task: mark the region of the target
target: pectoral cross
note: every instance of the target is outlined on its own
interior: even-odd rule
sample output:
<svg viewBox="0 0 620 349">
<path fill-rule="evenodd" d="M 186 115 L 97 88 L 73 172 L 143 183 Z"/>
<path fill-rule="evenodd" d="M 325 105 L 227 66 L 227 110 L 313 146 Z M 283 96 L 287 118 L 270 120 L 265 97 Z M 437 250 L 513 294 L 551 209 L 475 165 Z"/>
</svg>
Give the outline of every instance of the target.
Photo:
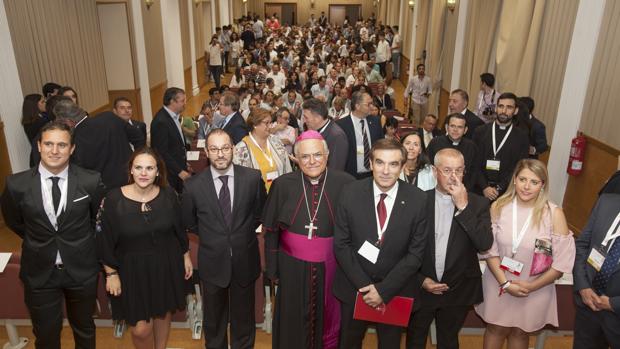
<svg viewBox="0 0 620 349">
<path fill-rule="evenodd" d="M 304 226 L 307 230 L 308 228 L 308 237 L 306 237 L 310 240 L 312 237 L 313 231 L 317 230 L 318 228 L 319 227 L 315 226 L 313 222 L 308 223 L 310 224 Z"/>
</svg>

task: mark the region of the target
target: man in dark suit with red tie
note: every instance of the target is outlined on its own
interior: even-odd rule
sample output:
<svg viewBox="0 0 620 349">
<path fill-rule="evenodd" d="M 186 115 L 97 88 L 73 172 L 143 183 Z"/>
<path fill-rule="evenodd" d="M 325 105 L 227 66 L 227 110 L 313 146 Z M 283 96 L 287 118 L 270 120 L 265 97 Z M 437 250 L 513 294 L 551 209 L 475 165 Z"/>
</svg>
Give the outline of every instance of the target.
<svg viewBox="0 0 620 349">
<path fill-rule="evenodd" d="M 399 142 L 392 139 L 381 139 L 374 144 L 371 153 L 371 165 L 373 177 L 350 183 L 343 189 L 336 212 L 334 240 L 334 250 L 339 265 L 333 285 L 334 294 L 341 302 L 341 325 L 340 348 L 361 348 L 366 329 L 371 323 L 353 318 L 355 304 L 358 291 L 363 297 L 363 301 L 369 306 L 375 308 L 386 306 L 395 296 L 411 296 L 413 289 L 407 286 L 421 265 L 424 251 L 426 237 L 425 226 L 425 195 L 421 190 L 398 179 L 406 160 L 406 152 Z M 376 323 L 380 349 L 400 348 L 402 328 L 391 325 Z"/>
<path fill-rule="evenodd" d="M 223 129 L 215 129 L 207 135 L 205 150 L 210 161 L 210 167 L 185 183 L 182 206 L 184 227 L 199 234 L 198 267 L 203 287 L 204 301 L 204 326 L 207 349 L 228 349 L 227 329 L 230 320 L 231 349 L 253 348 L 255 338 L 254 299 L 254 286 L 261 270 L 258 245 L 255 231 L 258 226 L 266 196 L 264 183 L 260 171 L 232 164 L 234 146 L 231 137 Z"/>
<path fill-rule="evenodd" d="M 64 309 L 72 329 L 76 349 L 95 348 L 95 325 L 92 317 L 95 307 L 97 284 L 97 274 L 100 269 L 95 250 L 95 217 L 105 190 L 99 173 L 81 168 L 69 162 L 73 147 L 70 127 L 60 122 L 51 122 L 41 129 L 38 147 L 41 157 L 40 163 L 35 167 L 8 177 L 1 201 L 2 211 L 7 226 L 23 239 L 21 260 L 20 277 L 24 285 L 24 297 L 32 322 L 36 348 L 59 349 Z"/>
</svg>

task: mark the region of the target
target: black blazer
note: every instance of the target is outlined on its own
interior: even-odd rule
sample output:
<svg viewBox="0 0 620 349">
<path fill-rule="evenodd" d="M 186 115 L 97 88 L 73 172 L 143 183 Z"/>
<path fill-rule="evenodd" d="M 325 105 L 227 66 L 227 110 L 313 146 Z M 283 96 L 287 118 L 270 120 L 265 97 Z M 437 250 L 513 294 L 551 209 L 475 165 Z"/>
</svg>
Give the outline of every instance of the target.
<svg viewBox="0 0 620 349">
<path fill-rule="evenodd" d="M 416 277 L 417 284 L 415 288 L 418 295 L 416 307 L 457 306 L 464 306 L 480 303 L 483 299 L 481 276 L 477 253 L 488 250 L 493 242 L 489 209 L 489 203 L 487 199 L 472 193 L 468 193 L 468 205 L 461 213 L 453 218 L 447 247 L 444 273 L 441 280 L 437 278 L 435 266 L 435 189 L 427 191 L 426 217 L 427 221 L 426 229 L 427 235 L 425 252 L 422 266 Z M 421 286 L 426 276 L 437 282 L 446 283 L 450 289 L 442 295 L 435 295 L 424 290 Z"/>
<path fill-rule="evenodd" d="M 592 288 L 592 282 L 597 272 L 587 261 L 592 248 L 600 246 L 607 232 L 614 220 L 620 209 L 620 195 L 616 194 L 602 194 L 599 198 L 591 213 L 588 222 L 576 241 L 576 256 L 573 269 L 574 287 L 574 295 L 575 301 L 578 306 L 585 307 L 579 294 L 580 289 Z M 610 298 L 610 302 L 616 315 L 620 312 L 620 307 L 617 300 L 620 296 L 620 268 L 617 264 L 606 287 L 606 295 Z M 614 243 L 619 243 L 619 240 Z"/>
<path fill-rule="evenodd" d="M 20 277 L 25 284 L 32 288 L 42 287 L 52 275 L 57 251 L 59 251 L 67 272 L 76 282 L 80 283 L 94 277 L 100 268 L 97 258 L 95 243 L 95 218 L 105 190 L 99 173 L 81 168 L 75 165 L 69 165 L 66 209 L 59 219 L 57 232 L 53 227 L 44 211 L 38 166 L 7 177 L 6 186 L 1 199 L 2 212 L 7 226 L 23 239 L 21 261 Z"/>
<path fill-rule="evenodd" d="M 546 128 L 544 124 L 540 120 L 533 116 L 530 120 L 531 124 L 530 139 L 530 145 L 535 147 L 536 151 L 534 155 L 529 156 L 537 159 L 539 155 L 547 151 L 549 147 L 547 141 L 546 132 Z"/>
<path fill-rule="evenodd" d="M 198 253 L 198 259 L 200 279 L 220 287 L 227 287 L 233 280 L 242 286 L 246 286 L 255 281 L 261 271 L 258 244 L 255 230 L 258 226 L 266 196 L 264 183 L 260 171 L 236 165 L 232 165 L 234 169 L 234 186 L 232 216 L 232 228 L 226 225 L 219 205 L 212 174 L 210 168 L 187 180 L 185 184 L 185 190 L 182 196 L 182 205 L 183 223 L 185 228 L 197 233 L 200 239 L 200 245 Z"/>
<path fill-rule="evenodd" d="M 230 120 L 223 129 L 225 131 L 229 134 L 233 141 L 233 145 L 239 143 L 244 137 L 248 135 L 248 131 L 247 126 L 242 116 L 239 112 L 236 112 L 234 116 Z"/>
<path fill-rule="evenodd" d="M 184 140 L 169 113 L 162 107 L 156 114 L 151 124 L 151 146 L 162 158 L 167 168 L 167 173 L 168 181 L 173 188 L 179 193 L 183 187 L 183 182 L 177 175 L 182 171 L 187 170 L 186 149 Z"/>
<path fill-rule="evenodd" d="M 465 116 L 464 114 L 466 121 L 467 131 L 464 136 L 465 137 L 467 138 L 472 139 L 475 131 L 478 127 L 484 125 L 485 123 L 475 114 L 468 109 L 466 109 Z"/>
<path fill-rule="evenodd" d="M 406 287 L 421 265 L 426 241 L 426 229 L 425 194 L 419 189 L 400 180 L 395 202 L 393 207 L 377 262 L 373 264 L 357 253 L 366 240 L 373 244 L 377 241 L 376 220 L 376 211 L 373 194 L 373 177 L 348 183 L 343 189 L 336 211 L 336 222 L 334 236 L 334 249 L 338 264 L 333 286 L 334 295 L 344 303 L 354 303 L 357 290 L 373 283 L 386 304 L 396 295 L 412 296 L 413 291 L 411 287 Z"/>
<path fill-rule="evenodd" d="M 143 136 L 146 141 L 147 133 L 146 123 L 143 122 L 138 120 L 131 119 L 130 121 L 130 125 L 139 130 Z M 138 147 L 134 147 L 137 149 L 138 149 Z"/>
<path fill-rule="evenodd" d="M 393 106 L 390 95 L 389 94 L 385 94 L 382 96 L 375 96 L 373 97 L 373 101 L 378 104 L 379 104 L 381 110 L 382 109 L 390 110 L 394 109 Z"/>
<path fill-rule="evenodd" d="M 416 131 L 420 138 L 421 142 L 421 148 L 423 153 L 427 155 L 427 147 L 424 142 L 424 136 L 423 129 L 422 127 L 418 127 Z M 442 132 L 439 129 L 435 128 L 432 131 L 433 139 L 437 137 L 441 136 Z"/>
<path fill-rule="evenodd" d="M 112 112 L 108 111 L 86 119 L 74 129 L 74 138 L 75 150 L 72 156 L 73 163 L 81 167 L 101 173 L 102 180 L 108 190 L 122 186 L 128 183 L 128 163 L 132 154 L 130 143 L 137 149 L 145 145 L 146 141 L 145 135 L 138 129 L 123 120 Z"/>
<path fill-rule="evenodd" d="M 348 143 L 348 153 L 345 167 L 345 171 L 353 176 L 357 176 L 357 168 L 356 145 L 355 130 L 353 124 L 352 117 L 349 115 L 336 121 L 337 125 L 345 132 Z M 382 129 L 380 119 L 378 116 L 368 116 L 367 121 L 370 133 L 370 138 L 371 146 L 378 140 L 384 138 L 383 130 Z"/>
</svg>

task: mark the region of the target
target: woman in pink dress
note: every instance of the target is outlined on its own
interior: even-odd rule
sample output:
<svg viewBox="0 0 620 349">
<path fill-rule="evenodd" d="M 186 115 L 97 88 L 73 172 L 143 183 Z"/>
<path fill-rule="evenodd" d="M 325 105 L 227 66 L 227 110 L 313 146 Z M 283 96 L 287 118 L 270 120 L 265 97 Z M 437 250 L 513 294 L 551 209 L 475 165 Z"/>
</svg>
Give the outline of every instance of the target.
<svg viewBox="0 0 620 349">
<path fill-rule="evenodd" d="M 494 242 L 490 250 L 480 257 L 487 260 L 487 268 L 483 276 L 484 302 L 476 307 L 476 311 L 488 325 L 484 335 L 484 349 L 501 348 L 507 339 L 509 349 L 528 348 L 529 335 L 548 324 L 558 327 L 557 302 L 554 281 L 566 273 L 572 272 L 575 255 L 575 245 L 573 236 L 569 230 L 562 210 L 548 200 L 548 174 L 545 165 L 538 160 L 524 159 L 517 164 L 512 180 L 507 191 L 491 207 L 491 214 Z"/>
</svg>

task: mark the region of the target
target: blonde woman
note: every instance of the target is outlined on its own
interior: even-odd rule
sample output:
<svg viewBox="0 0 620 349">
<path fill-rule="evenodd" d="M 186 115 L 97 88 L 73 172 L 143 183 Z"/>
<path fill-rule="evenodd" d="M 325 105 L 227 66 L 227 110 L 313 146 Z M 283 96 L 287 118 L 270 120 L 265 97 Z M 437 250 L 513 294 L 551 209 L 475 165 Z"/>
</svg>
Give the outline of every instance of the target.
<svg viewBox="0 0 620 349">
<path fill-rule="evenodd" d="M 488 325 L 484 335 L 484 349 L 501 348 L 507 339 L 509 349 L 528 348 L 529 335 L 548 324 L 558 327 L 557 302 L 554 281 L 566 273 L 572 272 L 575 255 L 575 243 L 571 232 L 569 231 L 563 211 L 548 199 L 548 175 L 546 167 L 542 162 L 532 159 L 523 159 L 517 165 L 507 191 L 491 205 L 491 214 L 494 242 L 491 248 L 481 257 L 486 258 L 488 268 L 483 275 L 484 302 L 476 307 L 476 311 Z"/>
</svg>

